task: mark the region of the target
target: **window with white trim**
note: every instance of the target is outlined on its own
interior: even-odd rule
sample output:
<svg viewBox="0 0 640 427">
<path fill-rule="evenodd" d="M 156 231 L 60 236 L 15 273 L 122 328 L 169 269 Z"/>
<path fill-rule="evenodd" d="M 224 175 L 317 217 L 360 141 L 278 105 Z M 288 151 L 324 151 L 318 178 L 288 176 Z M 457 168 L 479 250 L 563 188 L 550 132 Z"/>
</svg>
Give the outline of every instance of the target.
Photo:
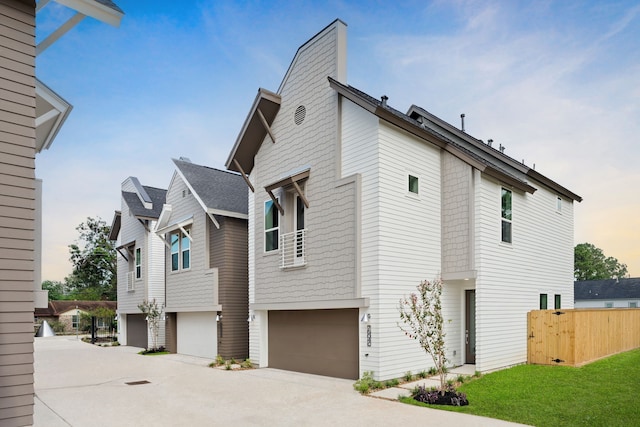
<svg viewBox="0 0 640 427">
<path fill-rule="evenodd" d="M 273 200 L 267 200 L 264 204 L 264 220 L 265 252 L 269 252 L 278 250 L 279 240 L 279 212 Z"/>
<path fill-rule="evenodd" d="M 507 243 L 512 243 L 512 193 L 509 189 L 502 188 L 501 193 L 501 241 Z"/>
<path fill-rule="evenodd" d="M 186 234 L 180 230 L 175 231 L 170 233 L 171 263 L 171 271 L 176 271 L 190 269 L 190 240 L 188 234 L 190 230 L 186 229 Z"/>
<path fill-rule="evenodd" d="M 136 248 L 135 251 L 135 278 L 140 280 L 141 276 L 141 248 Z"/>
<path fill-rule="evenodd" d="M 638 307 L 637 302 L 629 302 L 629 308 L 636 308 Z"/>
<path fill-rule="evenodd" d="M 418 195 L 419 193 L 419 177 L 409 174 L 408 177 L 408 192 L 414 194 Z"/>
<path fill-rule="evenodd" d="M 557 196 L 556 201 L 556 210 L 557 212 L 561 212 L 562 210 L 562 198 L 559 196 Z"/>
<path fill-rule="evenodd" d="M 77 315 L 72 315 L 72 328 L 74 329 L 78 329 L 79 325 L 79 316 Z"/>
</svg>

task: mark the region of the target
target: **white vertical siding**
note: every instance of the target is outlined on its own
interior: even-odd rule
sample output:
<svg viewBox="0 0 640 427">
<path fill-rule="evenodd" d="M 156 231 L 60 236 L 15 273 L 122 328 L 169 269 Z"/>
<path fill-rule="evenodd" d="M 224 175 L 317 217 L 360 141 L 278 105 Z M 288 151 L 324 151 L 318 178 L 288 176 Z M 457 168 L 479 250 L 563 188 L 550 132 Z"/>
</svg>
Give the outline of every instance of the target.
<svg viewBox="0 0 640 427">
<path fill-rule="evenodd" d="M 573 308 L 573 206 L 570 201 L 566 201 L 561 212 L 556 211 L 556 194 L 548 190 L 544 186 L 533 183 L 538 189 L 533 195 L 513 190 L 512 208 L 513 212 L 512 244 L 501 243 L 501 184 L 483 175 L 476 188 L 476 245 L 478 277 L 476 298 L 477 352 L 477 365 L 479 370 L 487 371 L 519 363 L 526 362 L 526 312 L 539 308 L 539 293 L 548 293 L 553 305 L 553 294 L 561 294 L 563 308 Z"/>
</svg>

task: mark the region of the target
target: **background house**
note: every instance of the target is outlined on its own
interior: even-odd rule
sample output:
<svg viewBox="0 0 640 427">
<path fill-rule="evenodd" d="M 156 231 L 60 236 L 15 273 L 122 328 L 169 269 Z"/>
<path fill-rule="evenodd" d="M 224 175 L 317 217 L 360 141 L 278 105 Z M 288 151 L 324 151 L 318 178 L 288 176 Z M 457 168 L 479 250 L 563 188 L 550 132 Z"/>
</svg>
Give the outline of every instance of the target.
<svg viewBox="0 0 640 427">
<path fill-rule="evenodd" d="M 99 308 L 108 309 L 114 311 L 114 316 L 117 309 L 117 301 L 73 301 L 61 300 L 59 301 L 49 301 L 47 308 L 36 308 L 34 315 L 36 324 L 39 325 L 45 320 L 50 324 L 56 333 L 70 333 L 83 332 L 81 322 L 81 316 L 89 313 Z M 108 320 L 108 324 L 106 326 L 110 325 L 113 320 L 113 316 L 108 319 L 101 319 L 101 321 Z M 104 327 L 106 324 L 100 323 L 97 327 Z"/>
<path fill-rule="evenodd" d="M 408 371 L 428 369 L 430 362 L 414 340 L 407 339 L 397 326 L 399 299 L 415 290 L 419 281 L 440 277 L 444 280 L 443 305 L 447 337 L 447 356 L 451 364 L 475 363 L 480 372 L 526 362 L 526 313 L 539 307 L 540 293 L 557 294 L 563 307 L 573 307 L 573 202 L 582 198 L 490 145 L 437 118 L 424 109 L 413 105 L 406 114 L 391 107 L 386 96 L 377 99 L 346 84 L 346 25 L 338 19 L 299 48 L 276 93 L 260 88 L 225 166 L 248 177 L 249 192 L 249 297 L 251 316 L 256 318 L 250 325 L 250 356 L 254 364 L 355 379 L 365 371 L 373 371 L 377 380 L 399 377 Z"/>
<path fill-rule="evenodd" d="M 640 278 L 621 278 L 615 279 L 577 281 L 574 284 L 574 290 L 575 308 L 635 308 L 640 307 Z"/>
<path fill-rule="evenodd" d="M 47 292 L 41 290 L 41 198 L 42 184 L 35 175 L 35 156 L 42 150 L 49 148 L 71 109 L 71 105 L 36 78 L 35 61 L 38 56 L 86 16 L 118 26 L 124 12 L 110 0 L 80 0 L 63 3 L 79 13 L 36 45 L 36 2 L 32 0 L 3 0 L 0 4 L 0 120 L 0 154 L 2 166 L 0 170 L 0 302 L 0 376 L 0 424 L 15 426 L 31 425 L 33 421 L 33 319 L 34 307 L 47 307 Z M 48 3 L 39 2 L 38 10 Z"/>
<path fill-rule="evenodd" d="M 214 358 L 219 354 L 226 358 L 244 359 L 248 357 L 248 322 L 247 233 L 247 189 L 242 177 L 237 174 L 195 164 L 185 158 L 173 161 L 176 167 L 167 191 L 166 201 L 156 227 L 156 233 L 166 244 L 166 255 L 164 259 L 166 283 L 166 329 L 167 347 L 170 351 L 204 357 Z"/>
<path fill-rule="evenodd" d="M 144 301 L 156 301 L 158 306 L 164 308 L 165 297 L 164 274 L 164 243 L 153 231 L 165 201 L 166 190 L 142 185 L 136 177 L 129 177 L 122 183 L 121 202 L 121 210 L 115 213 L 111 228 L 110 239 L 117 242 L 118 259 L 117 271 L 118 313 L 118 339 L 121 344 L 151 349 L 153 345 L 153 337 L 149 334 L 146 317 L 137 306 Z M 161 321 L 157 345 L 165 346 L 164 325 Z"/>
</svg>

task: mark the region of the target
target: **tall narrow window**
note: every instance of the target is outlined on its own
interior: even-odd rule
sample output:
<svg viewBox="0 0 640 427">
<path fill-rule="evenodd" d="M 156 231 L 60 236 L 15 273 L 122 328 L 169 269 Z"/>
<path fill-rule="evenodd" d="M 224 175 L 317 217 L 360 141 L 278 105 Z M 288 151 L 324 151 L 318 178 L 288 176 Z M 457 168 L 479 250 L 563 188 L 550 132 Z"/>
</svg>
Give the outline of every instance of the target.
<svg viewBox="0 0 640 427">
<path fill-rule="evenodd" d="M 180 243 L 179 236 L 180 232 L 175 232 L 170 234 L 171 258 L 171 271 L 175 271 L 179 270 L 179 247 Z"/>
<path fill-rule="evenodd" d="M 304 260 L 305 256 L 305 243 L 304 239 L 305 219 L 305 207 L 304 203 L 300 197 L 296 195 L 295 199 L 296 209 L 296 215 L 294 220 L 294 224 L 296 232 L 296 236 L 295 238 L 296 242 L 295 257 L 294 263 L 298 264 Z"/>
<path fill-rule="evenodd" d="M 562 210 L 562 198 L 558 196 L 556 199 L 556 208 L 557 212 L 561 212 Z"/>
<path fill-rule="evenodd" d="M 408 190 L 410 193 L 419 194 L 419 180 L 418 176 L 408 175 Z"/>
<path fill-rule="evenodd" d="M 274 202 L 271 200 L 267 200 L 264 205 L 264 216 L 265 238 L 265 252 L 273 251 L 278 249 L 279 239 L 279 214 Z"/>
<path fill-rule="evenodd" d="M 512 243 L 512 191 L 502 188 L 501 197 L 501 238 L 502 242 Z"/>
<path fill-rule="evenodd" d="M 548 307 L 547 298 L 547 294 L 540 294 L 540 309 L 542 310 L 546 310 Z"/>
<path fill-rule="evenodd" d="M 557 294 L 555 294 L 554 299 L 554 308 L 556 309 L 560 309 L 561 307 L 561 295 Z"/>
<path fill-rule="evenodd" d="M 182 265 L 182 269 L 190 269 L 190 242 L 188 234 L 181 233 L 182 235 L 181 243 Z M 186 229 L 187 233 L 190 231 Z"/>
<path fill-rule="evenodd" d="M 136 279 L 140 279 L 141 277 L 141 248 L 136 248 L 135 253 L 135 275 Z"/>
</svg>

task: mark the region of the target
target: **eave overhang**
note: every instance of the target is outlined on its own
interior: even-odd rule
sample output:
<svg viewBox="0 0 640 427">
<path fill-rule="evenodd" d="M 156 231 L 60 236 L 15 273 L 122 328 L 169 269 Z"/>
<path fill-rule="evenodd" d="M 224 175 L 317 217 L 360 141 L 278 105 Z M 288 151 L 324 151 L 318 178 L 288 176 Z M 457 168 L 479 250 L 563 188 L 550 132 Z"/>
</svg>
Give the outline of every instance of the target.
<svg viewBox="0 0 640 427">
<path fill-rule="evenodd" d="M 121 211 L 116 211 L 115 210 L 114 215 L 110 229 L 109 236 L 109 240 L 114 241 L 116 241 L 118 237 L 121 227 Z"/>
<path fill-rule="evenodd" d="M 379 118 L 398 127 L 407 132 L 423 140 L 448 152 L 482 172 L 499 180 L 511 187 L 526 192 L 534 194 L 536 188 L 521 180 L 504 172 L 499 169 L 475 159 L 443 136 L 439 135 L 420 126 L 403 119 L 388 109 L 381 106 L 372 104 L 371 101 L 363 97 L 352 91 L 346 86 L 329 77 L 330 87 L 345 98 L 375 115 Z"/>
<path fill-rule="evenodd" d="M 36 118 L 35 122 L 36 126 L 36 153 L 49 148 L 73 108 L 71 104 L 42 82 L 36 78 L 36 85 L 35 89 L 36 95 Z"/>
<path fill-rule="evenodd" d="M 260 88 L 248 115 L 226 163 L 226 169 L 238 172 L 245 176 L 245 174 L 250 174 L 254 166 L 254 158 L 268 132 L 273 142 L 276 140 L 271 132 L 270 128 L 280 108 L 281 103 L 281 99 L 280 95 L 262 88 Z"/>
</svg>

